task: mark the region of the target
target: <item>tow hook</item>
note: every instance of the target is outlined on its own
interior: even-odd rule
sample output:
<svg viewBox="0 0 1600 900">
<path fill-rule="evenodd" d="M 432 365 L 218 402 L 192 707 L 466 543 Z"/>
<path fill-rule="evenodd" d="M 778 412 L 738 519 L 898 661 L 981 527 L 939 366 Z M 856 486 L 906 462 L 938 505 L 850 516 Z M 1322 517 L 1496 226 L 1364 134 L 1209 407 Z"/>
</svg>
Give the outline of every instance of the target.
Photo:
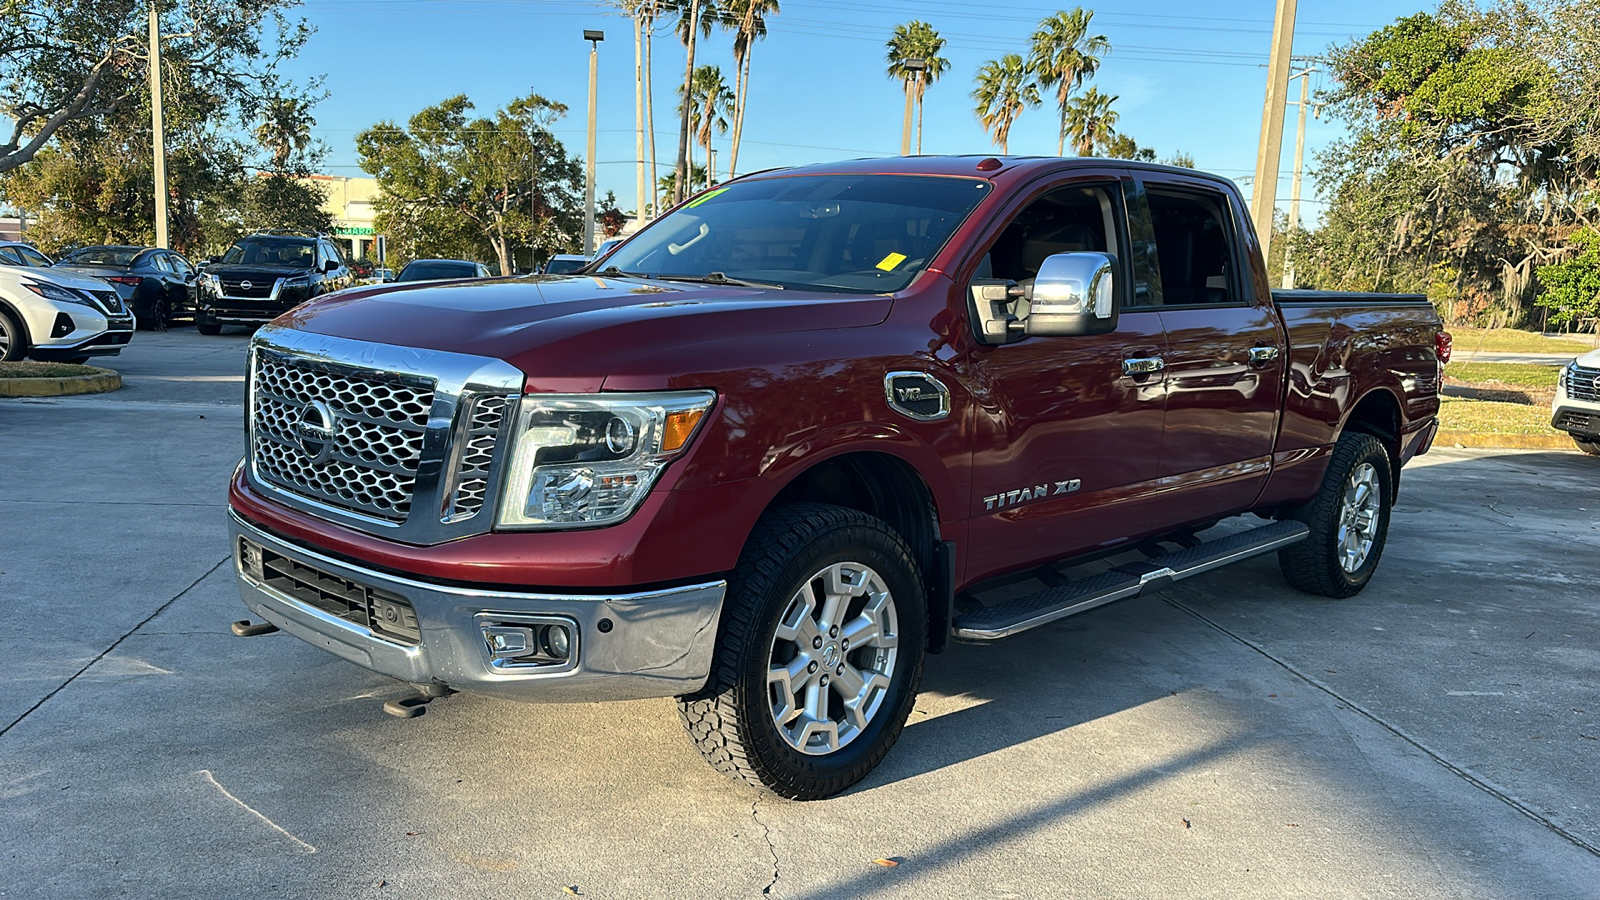
<svg viewBox="0 0 1600 900">
<path fill-rule="evenodd" d="M 435 700 L 457 692 L 442 684 L 431 683 L 429 684 L 413 684 L 418 689 L 416 694 L 390 700 L 383 704 L 383 712 L 401 719 L 415 718 L 424 714 L 428 704 Z"/>
<path fill-rule="evenodd" d="M 236 636 L 243 637 L 251 637 L 272 634 L 280 630 L 277 626 L 268 622 L 254 623 L 247 619 L 233 622 L 230 627 L 231 632 Z"/>
</svg>

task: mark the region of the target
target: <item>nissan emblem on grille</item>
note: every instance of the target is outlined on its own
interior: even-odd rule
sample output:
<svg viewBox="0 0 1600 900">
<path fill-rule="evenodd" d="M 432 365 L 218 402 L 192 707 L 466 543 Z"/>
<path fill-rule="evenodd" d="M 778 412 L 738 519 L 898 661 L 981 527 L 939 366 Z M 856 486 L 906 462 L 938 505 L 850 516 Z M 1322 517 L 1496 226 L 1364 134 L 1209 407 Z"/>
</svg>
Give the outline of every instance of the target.
<svg viewBox="0 0 1600 900">
<path fill-rule="evenodd" d="M 332 452 L 338 432 L 336 416 L 325 402 L 318 400 L 310 403 L 305 407 L 295 427 L 300 447 L 306 454 L 312 464 L 320 464 L 327 461 Z"/>
<path fill-rule="evenodd" d="M 250 290 L 253 286 L 252 282 L 245 280 L 240 282 L 240 288 L 244 290 Z"/>
</svg>

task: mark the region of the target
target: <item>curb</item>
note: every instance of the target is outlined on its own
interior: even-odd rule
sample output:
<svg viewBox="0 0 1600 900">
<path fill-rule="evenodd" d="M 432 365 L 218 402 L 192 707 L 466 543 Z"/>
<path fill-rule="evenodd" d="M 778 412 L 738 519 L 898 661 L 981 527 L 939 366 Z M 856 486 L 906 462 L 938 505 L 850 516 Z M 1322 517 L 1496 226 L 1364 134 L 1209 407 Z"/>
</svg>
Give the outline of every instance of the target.
<svg viewBox="0 0 1600 900">
<path fill-rule="evenodd" d="M 0 397 L 45 397 L 118 391 L 123 385 L 119 371 L 95 367 L 94 374 L 64 377 L 0 378 Z"/>
<path fill-rule="evenodd" d="M 1440 430 L 1434 440 L 1434 447 L 1461 447 L 1475 449 L 1524 449 L 1577 451 L 1570 437 L 1566 434 L 1536 435 L 1482 433 L 1447 430 Z"/>
</svg>

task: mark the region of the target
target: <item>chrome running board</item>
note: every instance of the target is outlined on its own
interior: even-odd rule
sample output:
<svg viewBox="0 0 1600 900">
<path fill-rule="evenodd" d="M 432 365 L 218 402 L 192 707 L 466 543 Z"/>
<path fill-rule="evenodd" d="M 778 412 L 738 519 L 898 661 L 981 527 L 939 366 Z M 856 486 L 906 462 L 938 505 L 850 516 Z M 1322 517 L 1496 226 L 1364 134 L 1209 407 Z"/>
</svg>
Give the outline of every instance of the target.
<svg viewBox="0 0 1600 900">
<path fill-rule="evenodd" d="M 1271 552 L 1306 539 L 1310 531 L 1304 523 L 1285 520 L 1237 533 L 1076 581 L 1005 601 L 957 616 L 951 633 L 956 640 L 971 642 L 995 641 L 1117 601 L 1161 590 L 1173 583 L 1243 559 Z"/>
</svg>

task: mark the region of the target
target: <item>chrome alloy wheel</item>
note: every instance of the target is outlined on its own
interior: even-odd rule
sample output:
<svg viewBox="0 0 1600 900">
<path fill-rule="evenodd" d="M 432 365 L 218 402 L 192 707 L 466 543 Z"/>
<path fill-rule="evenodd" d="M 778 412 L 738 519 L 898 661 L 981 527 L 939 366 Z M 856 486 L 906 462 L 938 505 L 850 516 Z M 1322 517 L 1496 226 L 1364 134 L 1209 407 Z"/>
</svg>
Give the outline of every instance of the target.
<svg viewBox="0 0 1600 900">
<path fill-rule="evenodd" d="M 882 577 L 867 565 L 843 561 L 826 567 L 806 580 L 791 599 L 778 624 L 771 646 L 767 688 L 770 710 L 778 731 L 791 747 L 807 755 L 823 755 L 839 750 L 861 735 L 878 712 L 891 685 L 898 657 L 899 632 L 894 599 Z"/>
<path fill-rule="evenodd" d="M 12 346 L 16 339 L 11 333 L 9 322 L 2 316 L 0 316 L 0 360 L 9 360 Z"/>
<path fill-rule="evenodd" d="M 1376 470 L 1371 463 L 1363 462 L 1352 470 L 1345 487 L 1341 506 L 1338 530 L 1338 560 L 1344 572 L 1354 574 L 1364 565 L 1370 554 L 1377 536 L 1381 511 L 1380 485 Z"/>
</svg>

